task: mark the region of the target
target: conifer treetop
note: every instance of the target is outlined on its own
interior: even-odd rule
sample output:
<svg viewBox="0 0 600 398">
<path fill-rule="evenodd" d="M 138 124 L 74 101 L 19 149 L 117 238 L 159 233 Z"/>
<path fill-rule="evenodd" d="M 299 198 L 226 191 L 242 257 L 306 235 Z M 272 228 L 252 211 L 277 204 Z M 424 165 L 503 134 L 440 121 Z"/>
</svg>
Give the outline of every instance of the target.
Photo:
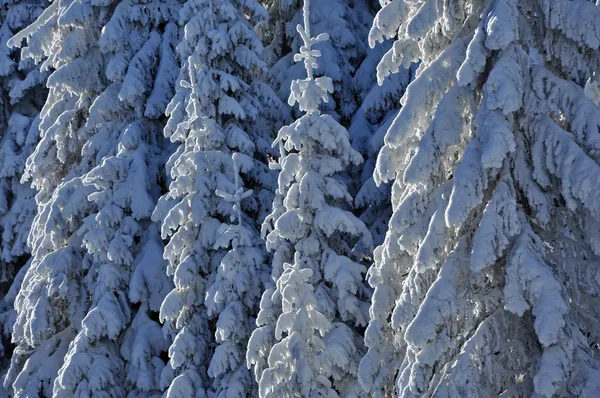
<svg viewBox="0 0 600 398">
<path fill-rule="evenodd" d="M 307 112 L 308 114 L 319 113 L 319 105 L 320 101 L 329 102 L 328 93 L 333 93 L 333 84 L 332 79 L 326 76 L 314 78 L 313 71 L 318 68 L 317 58 L 321 56 L 321 52 L 311 47 L 318 43 L 329 39 L 328 33 L 322 33 L 315 37 L 310 36 L 309 8 L 310 4 L 310 0 L 305 0 L 303 9 L 304 15 L 304 26 L 297 24 L 297 30 L 301 37 L 304 45 L 300 47 L 299 53 L 294 55 L 294 60 L 297 62 L 304 61 L 307 74 L 307 78 L 303 80 L 299 79 L 292 81 L 291 90 L 288 102 L 293 107 L 297 101 L 301 111 Z"/>
<path fill-rule="evenodd" d="M 231 221 L 236 223 L 236 218 L 238 226 L 242 226 L 242 214 L 241 201 L 253 194 L 253 190 L 245 190 L 240 181 L 239 170 L 239 153 L 233 153 L 232 156 L 234 172 L 234 178 L 235 194 L 230 194 L 219 189 L 215 190 L 216 195 L 228 202 L 232 202 L 234 211 L 231 216 Z"/>
</svg>

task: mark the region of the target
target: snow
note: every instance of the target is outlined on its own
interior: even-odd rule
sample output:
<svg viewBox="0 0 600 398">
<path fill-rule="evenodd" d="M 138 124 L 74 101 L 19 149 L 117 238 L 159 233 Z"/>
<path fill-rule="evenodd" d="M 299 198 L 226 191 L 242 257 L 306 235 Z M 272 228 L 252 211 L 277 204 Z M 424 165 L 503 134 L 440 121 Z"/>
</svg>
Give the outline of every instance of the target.
<svg viewBox="0 0 600 398">
<path fill-rule="evenodd" d="M 571 269 L 572 261 L 596 261 L 596 243 L 581 222 L 584 213 L 596 220 L 596 199 L 591 189 L 595 177 L 597 128 L 590 136 L 588 128 L 596 125 L 595 78 L 582 53 L 597 47 L 593 32 L 599 9 L 589 2 L 519 2 L 509 1 L 449 3 L 438 9 L 432 2 L 390 1 L 377 14 L 370 37 L 371 44 L 384 38 L 395 39 L 392 52 L 381 57 L 379 83 L 385 85 L 385 77 L 411 58 L 422 61 L 402 100 L 403 106 L 388 130 L 375 170 L 375 183 L 393 182 L 392 215 L 385 241 L 375 252 L 375 262 L 369 271 L 369 283 L 375 288 L 365 340 L 369 351 L 359 366 L 359 381 L 374 396 L 463 396 L 508 393 L 545 396 L 568 395 L 588 387 L 587 377 L 599 367 L 590 355 L 596 350 L 581 341 L 581 331 L 595 328 L 586 319 L 588 295 L 581 293 Z M 524 15 L 538 15 L 550 30 L 541 32 Z M 487 348 L 491 341 L 497 342 L 493 352 Z M 389 351 L 397 353 L 397 359 L 390 360 Z M 530 6 L 540 7 L 539 14 L 531 11 Z M 593 337 L 583 337 L 589 344 Z"/>
<path fill-rule="evenodd" d="M 0 397 L 76 397 L 187 398 L 347 397 L 594 396 L 600 388 L 599 332 L 600 254 L 600 163 L 599 2 L 584 0 L 382 0 L 376 3 L 364 0 L 0 0 L 0 380 Z"/>
</svg>

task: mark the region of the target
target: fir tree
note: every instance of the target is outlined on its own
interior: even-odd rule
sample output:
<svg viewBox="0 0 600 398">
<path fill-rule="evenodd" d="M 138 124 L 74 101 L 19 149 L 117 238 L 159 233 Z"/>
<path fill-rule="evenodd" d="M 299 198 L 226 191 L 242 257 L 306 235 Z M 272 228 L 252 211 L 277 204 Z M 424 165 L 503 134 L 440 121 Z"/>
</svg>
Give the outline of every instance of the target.
<svg viewBox="0 0 600 398">
<path fill-rule="evenodd" d="M 350 138 L 352 145 L 365 159 L 364 164 L 352 170 L 352 182 L 355 194 L 355 207 L 359 212 L 360 218 L 369 228 L 376 246 L 382 244 L 387 230 L 387 225 L 392 213 L 391 198 L 391 184 L 386 183 L 377 185 L 373 177 L 377 156 L 384 143 L 384 137 L 387 130 L 400 109 L 400 100 L 408 84 L 412 80 L 414 73 L 414 64 L 407 68 L 402 67 L 398 72 L 386 77 L 385 81 L 376 81 L 378 63 L 382 56 L 392 50 L 392 40 L 387 40 L 376 45 L 367 54 L 353 78 L 353 86 L 360 99 L 360 106 L 352 117 L 349 129 Z"/>
<path fill-rule="evenodd" d="M 310 16 L 311 28 L 316 34 L 327 33 L 331 39 L 314 44 L 315 48 L 321 51 L 322 55 L 318 67 L 314 70 L 315 76 L 325 75 L 332 79 L 334 86 L 334 92 L 329 94 L 329 102 L 321 105 L 336 118 L 349 121 L 359 107 L 360 97 L 353 83 L 353 78 L 359 66 L 367 54 L 366 40 L 370 23 L 373 17 L 365 0 L 342 1 L 338 0 L 313 0 L 314 6 Z M 266 6 L 269 11 L 269 18 L 257 26 L 263 40 L 266 44 L 264 58 L 270 68 L 271 84 L 278 93 L 281 99 L 289 98 L 291 82 L 296 79 L 301 79 L 305 73 L 303 66 L 294 62 L 294 55 L 299 52 L 303 43 L 296 32 L 296 26 L 303 21 L 302 1 L 298 0 L 268 0 Z"/>
<path fill-rule="evenodd" d="M 311 38 L 309 6 L 307 1 L 304 6 L 304 28 L 297 25 L 304 44 L 294 59 L 304 61 L 307 79 L 293 81 L 289 102 L 292 106 L 297 102 L 301 111 L 307 113 L 292 124 L 281 129 L 275 142 L 281 150 L 279 182 L 273 211 L 265 224 L 266 232 L 271 221 L 273 228 L 267 237 L 267 248 L 273 252 L 273 276 L 277 286 L 264 292 L 257 321 L 259 328 L 254 331 L 248 345 L 247 363 L 254 366 L 261 397 L 288 396 L 360 396 L 361 390 L 355 381 L 358 363 L 364 349 L 357 329 L 366 324 L 368 292 L 362 281 L 366 268 L 359 262 L 361 250 L 370 250 L 371 237 L 365 225 L 350 212 L 352 201 L 344 183 L 336 176 L 351 164 L 359 164 L 362 160 L 360 154 L 351 148 L 347 132 L 332 116 L 319 113 L 319 101 L 328 99 L 333 90 L 333 81 L 327 77 L 313 77 L 321 52 L 311 46 L 328 39 L 327 33 Z"/>
<path fill-rule="evenodd" d="M 272 202 L 271 189 L 275 176 L 267 167 L 271 131 L 267 108 L 281 108 L 276 96 L 260 78 L 264 65 L 261 59 L 262 45 L 252 25 L 266 15 L 264 8 L 255 1 L 233 1 L 189 0 L 181 10 L 180 21 L 185 33 L 178 50 L 182 65 L 176 93 L 166 110 L 170 117 L 164 132 L 166 137 L 179 145 L 167 163 L 167 169 L 171 179 L 169 192 L 161 197 L 152 218 L 161 224 L 162 238 L 169 240 L 163 255 L 168 262 L 167 272 L 173 279 L 174 287 L 162 304 L 160 316 L 173 336 L 173 342 L 169 349 L 169 365 L 162 374 L 162 383 L 168 397 L 178 397 L 223 395 L 246 396 L 252 389 L 248 372 L 241 367 L 240 339 L 245 339 L 252 328 L 254 306 L 252 297 L 264 289 L 260 281 L 261 254 L 252 248 L 257 242 L 248 242 L 247 231 L 255 230 Z M 228 267 L 241 271 L 242 264 L 236 264 L 237 251 L 230 252 L 228 240 L 234 238 L 231 227 L 225 223 L 232 215 L 240 220 L 240 214 L 248 215 L 243 217 L 248 229 L 238 229 L 244 236 L 243 250 L 253 257 L 244 259 L 248 275 L 254 278 L 251 286 L 233 285 Z M 238 171 L 243 181 L 255 194 L 244 199 L 239 206 L 232 208 L 222 193 L 236 192 Z M 231 316 L 243 315 L 248 323 L 239 325 L 238 333 L 232 333 Z M 232 157 L 233 151 L 238 152 L 235 166 Z"/>
<path fill-rule="evenodd" d="M 26 159 L 32 152 L 38 138 L 39 113 L 47 93 L 43 86 L 48 73 L 41 73 L 31 60 L 21 59 L 18 52 L 6 45 L 7 40 L 38 17 L 47 3 L 41 1 L 1 1 L 0 7 L 0 75 L 0 246 L 0 380 L 8 368 L 13 347 L 10 338 L 15 317 L 14 300 L 28 264 L 30 249 L 27 243 L 27 238 L 31 224 L 35 214 L 35 191 L 27 184 L 20 181 L 23 174 Z M 4 393 L 0 385 L 0 396 Z"/>
<path fill-rule="evenodd" d="M 35 22 L 12 38 L 8 44 L 17 45 L 28 40 L 20 55 L 41 63 L 40 71 L 51 71 L 48 81 L 49 95 L 39 117 L 40 142 L 27 161 L 24 179 L 29 180 L 36 189 L 37 212 L 29 237 L 33 258 L 15 302 L 17 316 L 12 338 L 17 344 L 4 385 L 11 388 L 14 397 L 79 395 L 115 397 L 159 393 L 158 376 L 164 364 L 159 355 L 168 346 L 153 315 L 168 290 L 168 281 L 164 276 L 164 263 L 155 254 L 162 252 L 161 243 L 149 219 L 159 193 L 159 160 L 162 146 L 161 123 L 148 118 L 161 116 L 175 78 L 173 66 L 176 62 L 172 48 L 179 32 L 171 21 L 179 7 L 177 2 L 128 1 L 99 3 L 75 0 L 52 2 Z"/>
<path fill-rule="evenodd" d="M 242 200 L 252 195 L 252 190 L 244 191 L 239 177 L 238 154 L 234 152 L 233 157 L 235 193 L 231 194 L 217 190 L 216 194 L 229 202 L 233 202 L 233 212 L 231 219 L 238 224 L 220 224 L 215 243 L 215 249 L 230 249 L 222 258 L 213 282 L 207 289 L 206 300 L 207 314 L 214 317 L 217 313 L 215 335 L 216 347 L 208 368 L 208 375 L 213 378 L 218 398 L 255 396 L 256 385 L 246 366 L 245 357 L 248 340 L 255 323 L 254 319 L 258 313 L 260 297 L 265 285 L 269 283 L 269 275 L 265 262 L 264 243 L 254 230 L 245 225 L 241 205 Z"/>
<path fill-rule="evenodd" d="M 600 170 L 595 152 L 600 114 L 593 75 L 598 65 L 597 51 L 600 42 L 593 32 L 599 29 L 600 9 L 590 1 L 507 0 L 438 2 L 393 0 L 385 5 L 375 20 L 370 37 L 371 42 L 396 37 L 392 53 L 383 57 L 378 70 L 379 80 L 418 59 L 422 62 L 403 99 L 403 106 L 388 130 L 375 170 L 375 182 L 395 181 L 392 194 L 394 211 L 384 245 L 377 249 L 369 280 L 375 289 L 365 341 L 370 350 L 361 363 L 359 379 L 371 396 L 593 396 L 599 388 L 597 297 L 598 243 L 596 230 L 599 200 L 595 188 Z"/>
</svg>

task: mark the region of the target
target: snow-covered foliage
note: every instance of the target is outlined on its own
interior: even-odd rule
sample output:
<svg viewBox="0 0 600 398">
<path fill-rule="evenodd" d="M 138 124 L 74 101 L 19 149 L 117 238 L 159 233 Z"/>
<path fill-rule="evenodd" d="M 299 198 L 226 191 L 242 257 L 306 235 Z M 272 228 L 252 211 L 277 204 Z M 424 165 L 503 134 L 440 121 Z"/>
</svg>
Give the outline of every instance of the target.
<svg viewBox="0 0 600 398">
<path fill-rule="evenodd" d="M 33 258 L 15 302 L 17 315 L 12 338 L 17 345 L 4 385 L 17 397 L 46 396 L 97 396 L 150 395 L 159 392 L 159 375 L 164 363 L 159 357 L 167 346 L 154 315 L 170 287 L 161 259 L 162 245 L 155 227 L 149 225 L 149 218 L 160 193 L 161 122 L 148 119 L 162 115 L 176 77 L 177 62 L 173 48 L 179 34 L 174 21 L 180 5 L 175 1 L 148 1 L 138 0 L 98 2 L 83 0 L 55 1 L 47 7 L 37 20 L 8 41 L 12 47 L 27 43 L 20 56 L 37 62 L 42 73 L 51 72 L 47 82 L 49 93 L 39 119 L 40 142 L 27 160 L 24 179 L 37 189 L 37 211 L 29 237 Z"/>
<path fill-rule="evenodd" d="M 414 64 L 409 69 L 403 68 L 397 73 L 388 76 L 382 84 L 378 84 L 376 77 L 377 66 L 380 59 L 391 47 L 392 41 L 387 39 L 369 51 L 355 74 L 353 81 L 354 88 L 360 99 L 360 106 L 354 114 L 351 120 L 349 131 L 352 146 L 363 155 L 366 161 L 352 172 L 355 195 L 355 206 L 360 212 L 360 218 L 369 228 L 373 237 L 374 244 L 379 245 L 383 242 L 387 229 L 387 225 L 392 213 L 391 198 L 391 184 L 384 184 L 376 185 L 373 176 L 376 164 L 377 155 L 384 144 L 384 137 L 387 130 L 400 109 L 400 99 L 414 74 Z"/>
<path fill-rule="evenodd" d="M 215 380 L 213 384 L 217 392 L 217 398 L 256 396 L 256 386 L 245 361 L 247 343 L 255 323 L 255 318 L 258 313 L 260 297 L 265 285 L 269 284 L 269 273 L 265 264 L 265 256 L 263 243 L 257 231 L 245 225 L 240 202 L 252 194 L 252 190 L 246 191 L 240 185 L 239 171 L 237 159 L 239 155 L 236 153 L 232 155 L 234 164 L 234 184 L 235 192 L 231 194 L 217 190 L 216 194 L 234 205 L 231 219 L 235 224 L 221 224 L 218 230 L 214 248 L 230 250 L 222 257 L 212 284 L 207 288 L 206 305 L 208 316 L 216 319 L 215 341 L 216 346 L 208 368 L 208 375 Z"/>
<path fill-rule="evenodd" d="M 368 0 L 313 0 L 313 9 L 310 16 L 311 28 L 315 34 L 328 33 L 330 40 L 315 43 L 315 48 L 321 51 L 322 55 L 315 71 L 315 76 L 325 75 L 332 79 L 334 86 L 334 92 L 329 94 L 330 100 L 321 106 L 337 119 L 341 117 L 350 120 L 360 105 L 360 95 L 356 90 L 353 83 L 353 77 L 367 53 L 367 35 L 373 16 L 370 9 Z M 303 22 L 302 0 L 265 0 L 266 6 L 269 12 L 269 18 L 257 26 L 262 38 L 266 44 L 264 58 L 270 68 L 271 82 L 281 99 L 287 99 L 290 94 L 290 88 L 293 81 L 304 77 L 305 71 L 302 65 L 294 62 L 294 55 L 298 53 L 303 43 L 296 31 L 296 26 Z"/>
<path fill-rule="evenodd" d="M 241 339 L 247 339 L 257 310 L 256 296 L 262 291 L 263 256 L 253 233 L 270 209 L 276 175 L 268 168 L 268 156 L 273 135 L 270 114 L 282 106 L 276 95 L 261 79 L 265 65 L 260 57 L 263 50 L 262 44 L 252 27 L 255 22 L 266 17 L 266 11 L 259 3 L 252 1 L 232 1 L 190 0 L 183 6 L 179 21 L 184 28 L 184 36 L 177 49 L 182 62 L 176 93 L 166 109 L 170 118 L 164 130 L 166 136 L 179 145 L 166 164 L 171 180 L 168 193 L 162 196 L 154 212 L 153 219 L 161 224 L 162 238 L 169 240 L 163 256 L 169 262 L 167 270 L 175 285 L 162 304 L 160 316 L 173 336 L 173 342 L 169 349 L 169 366 L 162 372 L 161 381 L 167 397 L 246 396 L 253 390 L 250 374 L 245 367 Z M 237 192 L 238 170 L 244 185 L 252 189 L 253 193 L 233 208 L 226 199 L 231 192 Z M 233 215 L 242 225 L 230 226 L 226 222 Z M 242 272 L 251 277 L 250 281 L 241 282 Z M 240 327 L 236 323 L 244 317 L 249 323 Z M 236 152 L 236 167 L 231 155 Z"/>
<path fill-rule="evenodd" d="M 415 79 L 408 87 L 400 111 L 388 129 L 375 171 L 376 183 L 392 182 L 393 213 L 384 244 L 375 250 L 375 264 L 369 271 L 369 283 L 375 288 L 365 342 L 369 349 L 359 368 L 359 382 L 373 397 L 460 396 L 594 396 L 600 388 L 597 303 L 600 243 L 596 226 L 600 220 L 598 145 L 600 113 L 594 73 L 598 67 L 600 9 L 593 2 L 582 0 L 407 1 L 383 2 L 370 34 L 371 44 L 391 37 L 396 41 L 378 65 L 378 80 L 421 60 Z"/>
<path fill-rule="evenodd" d="M 47 4 L 43 1 L 0 1 L 0 42 L 5 46 L 0 46 L 0 379 L 4 375 L 9 365 L 12 351 L 10 336 L 15 317 L 14 301 L 30 251 L 27 241 L 29 230 L 35 214 L 35 191 L 27 184 L 20 181 L 23 174 L 26 159 L 32 152 L 38 138 L 37 125 L 39 121 L 38 116 L 47 92 L 43 86 L 48 73 L 40 73 L 30 60 L 21 60 L 19 52 L 5 45 L 12 36 L 37 18 Z M 0 385 L 0 397 L 4 393 Z"/>
<path fill-rule="evenodd" d="M 51 397 L 209 398 L 290 397 L 596 397 L 600 389 L 600 85 L 600 0 L 380 0 L 376 17 L 372 0 L 215 0 L 0 0 L 0 393 L 0 398 Z"/>
<path fill-rule="evenodd" d="M 253 333 L 248 345 L 247 362 L 253 365 L 261 397 L 292 396 L 360 396 L 363 392 L 356 381 L 357 367 L 364 349 L 358 329 L 366 324 L 369 292 L 363 282 L 366 267 L 359 262 L 362 253 L 371 250 L 371 237 L 365 225 L 350 212 L 352 200 L 344 183 L 336 175 L 352 165 L 362 163 L 361 155 L 350 146 L 348 132 L 332 116 L 319 112 L 320 100 L 327 101 L 333 90 L 333 81 L 328 77 L 313 77 L 321 52 L 312 46 L 329 38 L 325 33 L 311 38 L 309 5 L 307 0 L 304 5 L 304 26 L 296 27 L 304 43 L 293 59 L 304 62 L 307 78 L 294 80 L 291 85 L 290 105 L 297 103 L 304 115 L 290 125 L 281 128 L 275 141 L 281 151 L 279 180 L 273 211 L 265 223 L 263 232 L 267 234 L 267 249 L 273 252 L 272 277 L 277 285 L 264 293 L 257 321 L 259 327 Z"/>
</svg>

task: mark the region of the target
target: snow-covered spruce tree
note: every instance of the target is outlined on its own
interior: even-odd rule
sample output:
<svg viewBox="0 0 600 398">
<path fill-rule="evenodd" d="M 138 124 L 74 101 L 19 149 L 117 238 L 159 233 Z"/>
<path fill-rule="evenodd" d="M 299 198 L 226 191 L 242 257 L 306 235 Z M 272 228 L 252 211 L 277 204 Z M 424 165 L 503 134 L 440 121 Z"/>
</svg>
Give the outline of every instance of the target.
<svg viewBox="0 0 600 398">
<path fill-rule="evenodd" d="M 348 189 L 356 198 L 355 214 L 361 214 L 361 218 L 373 232 L 377 243 L 382 243 L 391 213 L 389 186 L 376 187 L 372 179 L 376 155 L 383 144 L 384 125 L 399 107 L 399 100 L 408 82 L 408 74 L 396 74 L 386 80 L 385 85 L 380 87 L 376 82 L 376 67 L 382 52 L 391 45 L 391 41 L 370 50 L 366 47 L 368 28 L 372 22 L 375 12 L 370 1 L 363 0 L 343 1 L 334 1 L 313 0 L 314 9 L 310 16 L 313 33 L 329 33 L 331 39 L 314 45 L 322 54 L 318 67 L 314 72 L 315 76 L 325 75 L 333 79 L 334 90 L 327 103 L 321 105 L 322 110 L 329 113 L 345 126 L 349 126 L 350 140 L 354 149 L 360 152 L 367 160 L 364 164 L 347 170 Z M 272 86 L 277 89 L 281 99 L 289 97 L 291 80 L 303 78 L 305 71 L 301 63 L 294 63 L 293 58 L 303 44 L 295 29 L 296 25 L 302 21 L 301 1 L 287 1 L 273 0 L 265 2 L 269 12 L 269 19 L 260 23 L 257 27 L 266 46 L 264 58 L 271 67 L 270 74 Z M 284 124 L 289 124 L 289 120 L 284 120 Z"/>
<path fill-rule="evenodd" d="M 414 73 L 414 65 L 408 69 L 402 68 L 396 73 L 390 75 L 383 81 L 377 81 L 377 66 L 383 55 L 391 49 L 392 40 L 387 40 L 373 47 L 367 54 L 353 78 L 353 86 L 355 91 L 360 99 L 360 105 L 352 117 L 348 130 L 353 148 L 360 152 L 365 159 L 364 164 L 352 171 L 356 188 L 355 205 L 360 214 L 360 218 L 369 228 L 373 237 L 374 244 L 379 245 L 383 242 L 387 229 L 387 225 L 392 213 L 391 198 L 391 184 L 384 184 L 376 185 L 373 176 L 377 156 L 384 143 L 384 137 L 387 130 L 400 109 L 400 100 Z"/>
<path fill-rule="evenodd" d="M 236 286 L 237 293 L 221 296 L 219 283 L 225 290 L 229 276 L 223 275 L 223 261 L 230 261 L 222 236 L 223 224 L 234 213 L 231 204 L 214 192 L 236 192 L 235 169 L 231 152 L 239 152 L 236 156 L 244 186 L 253 189 L 254 195 L 243 199 L 244 221 L 250 230 L 258 230 L 258 225 L 271 206 L 276 175 L 269 170 L 267 164 L 272 132 L 268 118 L 262 118 L 268 108 L 281 109 L 277 96 L 260 78 L 265 64 L 260 59 L 263 47 L 253 28 L 254 23 L 267 15 L 265 9 L 255 1 L 232 1 L 190 0 L 183 6 L 179 23 L 185 27 L 185 34 L 177 49 L 182 61 L 177 91 L 166 110 L 170 118 L 163 133 L 172 141 L 180 144 L 167 163 L 167 170 L 172 180 L 168 192 L 157 204 L 153 219 L 162 224 L 162 237 L 169 241 L 164 254 L 169 264 L 167 271 L 175 286 L 162 303 L 160 316 L 175 338 L 169 349 L 170 363 L 163 373 L 161 383 L 167 390 L 167 397 L 222 395 L 245 396 L 250 393 L 244 370 L 238 369 L 244 358 L 235 352 L 234 342 L 252 329 L 252 324 L 239 326 L 240 335 L 231 335 L 227 319 L 234 307 L 235 294 L 241 294 L 244 286 Z M 250 291 L 242 296 L 247 312 L 251 307 L 251 296 L 256 293 Z M 255 323 L 252 315 L 248 314 L 247 322 Z M 251 289 L 265 290 L 262 285 Z"/>
<path fill-rule="evenodd" d="M 27 236 L 34 216 L 35 204 L 34 198 L 35 192 L 28 185 L 20 182 L 24 169 L 25 160 L 32 151 L 38 138 L 37 128 L 38 116 L 46 94 L 43 84 L 47 74 L 40 73 L 30 60 L 20 60 L 19 53 L 6 45 L 8 39 L 37 18 L 46 4 L 41 1 L 1 1 L 0 6 L 0 174 L 0 357 L 0 379 L 9 365 L 11 354 L 10 336 L 15 314 L 13 307 L 14 296 L 22 278 L 16 278 L 17 273 L 27 262 L 30 249 L 27 244 Z"/>
<path fill-rule="evenodd" d="M 153 122 L 138 120 L 113 126 L 120 130 L 117 140 L 117 152 L 104 158 L 102 163 L 83 176 L 83 186 L 93 188 L 87 197 L 98 209 L 85 218 L 78 232 L 82 234 L 86 252 L 83 264 L 88 270 L 84 280 L 89 290 L 90 307 L 81 324 L 81 329 L 70 346 L 63 365 L 54 384 L 54 396 L 59 397 L 82 393 L 92 396 L 103 393 L 111 397 L 119 397 L 128 393 L 134 396 L 160 396 L 160 374 L 166 364 L 159 356 L 168 349 L 168 343 L 156 318 L 164 297 L 173 287 L 166 275 L 166 263 L 162 258 L 164 248 L 157 228 L 149 219 L 160 193 L 158 183 L 161 154 L 158 144 L 162 139 L 161 129 Z"/>
<path fill-rule="evenodd" d="M 375 173 L 376 182 L 394 181 L 392 195 L 394 211 L 384 245 L 376 250 L 376 262 L 369 272 L 369 281 L 375 289 L 364 343 L 370 348 L 359 369 L 359 380 L 372 396 L 486 397 L 491 396 L 595 396 L 600 388 L 598 295 L 600 291 L 600 243 L 597 226 L 600 219 L 600 198 L 597 187 L 600 182 L 598 83 L 592 78 L 599 66 L 600 8 L 590 1 L 540 0 L 449 1 L 445 2 L 392 0 L 377 15 L 369 40 L 397 38 L 391 51 L 383 57 L 379 67 L 379 79 L 419 58 L 422 62 L 402 101 L 403 107 L 388 130 Z"/>
<path fill-rule="evenodd" d="M 359 105 L 360 99 L 351 79 L 367 53 L 366 39 L 373 16 L 368 6 L 368 0 L 313 0 L 314 8 L 310 16 L 311 28 L 315 34 L 328 33 L 331 39 L 319 43 L 314 47 L 323 53 L 314 76 L 326 75 L 333 80 L 334 92 L 328 103 L 322 106 L 337 118 L 341 117 L 349 121 Z M 294 56 L 303 44 L 296 32 L 296 25 L 303 23 L 302 0 L 265 0 L 266 6 L 269 11 L 269 18 L 257 26 L 263 40 L 266 44 L 264 58 L 270 68 L 271 82 L 272 86 L 283 100 L 290 96 L 290 85 L 293 80 L 303 78 L 305 72 L 302 65 L 294 62 Z"/>
<path fill-rule="evenodd" d="M 8 44 L 17 46 L 28 40 L 20 55 L 41 63 L 41 71 L 53 71 L 48 79 L 49 94 L 40 116 L 40 142 L 27 161 L 24 180 L 29 180 L 36 189 L 37 212 L 29 237 L 33 258 L 15 302 L 17 316 L 12 338 L 17 344 L 4 385 L 17 397 L 46 396 L 88 396 L 159 395 L 159 375 L 165 363 L 158 357 L 167 347 L 155 317 L 163 298 L 170 289 L 169 280 L 164 275 L 166 263 L 160 260 L 162 249 L 159 235 L 149 219 L 159 194 L 159 169 L 157 164 L 163 142 L 160 121 L 149 120 L 163 114 L 178 67 L 174 51 L 178 30 L 173 21 L 179 7 L 176 1 L 146 1 L 96 2 L 76 0 L 52 2 L 35 22 L 12 38 Z"/>
<path fill-rule="evenodd" d="M 356 380 L 356 373 L 363 347 L 357 328 L 366 325 L 368 292 L 362 281 L 366 267 L 357 262 L 361 249 L 370 250 L 371 237 L 365 225 L 348 211 L 353 203 L 345 185 L 335 176 L 352 164 L 359 164 L 362 160 L 360 154 L 351 148 L 347 131 L 332 117 L 319 111 L 319 101 L 328 99 L 334 87 L 329 77 L 313 77 L 320 51 L 312 48 L 314 44 L 328 39 L 326 34 L 310 38 L 309 5 L 307 0 L 304 6 L 304 27 L 297 25 L 304 44 L 295 59 L 304 61 L 308 78 L 293 81 L 289 101 L 292 106 L 296 101 L 306 114 L 292 124 L 281 129 L 275 142 L 281 149 L 279 184 L 273 210 L 274 228 L 267 237 L 267 248 L 273 252 L 273 277 L 277 287 L 264 292 L 257 321 L 259 326 L 253 333 L 248 346 L 247 365 L 254 365 L 261 397 L 292 396 L 360 396 L 362 392 Z"/>
<path fill-rule="evenodd" d="M 239 154 L 233 153 L 235 190 L 233 194 L 217 190 L 216 194 L 234 205 L 231 220 L 237 224 L 221 224 L 218 228 L 214 248 L 229 250 L 222 258 L 211 285 L 207 288 L 205 301 L 208 315 L 216 318 L 215 340 L 217 344 L 208 367 L 208 375 L 216 379 L 214 386 L 218 394 L 215 396 L 224 398 L 256 396 L 256 384 L 246 365 L 245 358 L 247 343 L 255 323 L 255 318 L 258 312 L 261 294 L 270 277 L 265 261 L 263 243 L 255 228 L 245 225 L 241 202 L 252 194 L 251 190 L 245 191 L 241 185 L 237 158 Z"/>
</svg>

